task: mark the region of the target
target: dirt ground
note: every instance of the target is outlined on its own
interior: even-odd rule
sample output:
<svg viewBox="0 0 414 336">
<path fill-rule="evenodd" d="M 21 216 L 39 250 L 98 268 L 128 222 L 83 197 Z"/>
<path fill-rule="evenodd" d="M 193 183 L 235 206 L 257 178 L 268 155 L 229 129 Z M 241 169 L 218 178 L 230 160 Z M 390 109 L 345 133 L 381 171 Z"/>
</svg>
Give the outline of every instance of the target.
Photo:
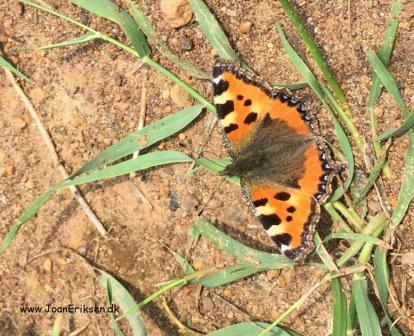
<svg viewBox="0 0 414 336">
<path fill-rule="evenodd" d="M 198 219 L 197 213 L 204 208 L 203 216 L 236 239 L 254 248 L 275 252 L 274 246 L 249 209 L 238 186 L 204 170 L 186 177 L 189 165 L 181 164 L 141 172 L 132 178 L 126 176 L 81 186 L 80 190 L 109 233 L 110 238 L 102 238 L 68 190 L 58 192 L 42 207 L 37 216 L 23 226 L 12 245 L 0 258 L 0 335 L 47 335 L 58 315 L 54 313 L 20 313 L 21 306 L 60 307 L 70 305 L 106 306 L 105 290 L 75 254 L 82 256 L 92 265 L 108 272 L 122 282 L 138 302 L 157 290 L 155 285 L 183 274 L 179 265 L 159 241 L 185 257 L 189 242 L 187 234 L 190 225 Z M 17 81 L 30 99 L 52 138 L 59 158 L 69 173 L 74 171 L 103 150 L 136 129 L 143 91 L 146 91 L 146 125 L 180 110 L 193 102 L 175 90 L 173 83 L 138 59 L 105 42 L 93 42 L 78 46 L 42 51 L 21 50 L 17 47 L 34 47 L 65 41 L 82 35 L 81 29 L 65 21 L 12 0 L 0 2 L 0 45 L 6 58 L 34 82 Z M 363 51 L 367 47 L 377 52 L 381 44 L 391 1 L 341 1 L 292 1 L 311 32 L 349 100 L 360 133 L 370 139 L 368 112 L 366 106 L 372 73 Z M 273 321 L 322 277 L 322 270 L 309 266 L 299 266 L 280 272 L 268 271 L 217 289 L 187 287 L 167 293 L 168 304 L 180 321 L 199 333 L 208 333 L 228 325 L 246 321 Z M 0 240 L 4 237 L 12 223 L 35 198 L 62 179 L 33 121 L 4 73 L 0 73 Z M 277 1 L 208 0 L 207 3 L 225 30 L 233 47 L 253 69 L 271 83 L 294 83 L 302 81 L 283 49 L 274 26 L 275 21 L 279 22 L 296 49 L 308 55 Z M 148 17 L 163 40 L 179 55 L 209 74 L 215 54 L 193 17 L 189 23 L 178 28 L 171 28 L 171 20 L 160 9 L 160 1 L 142 0 L 136 3 Z M 390 68 L 401 88 L 406 104 L 412 109 L 414 102 L 414 2 L 405 0 Z M 328 284 L 313 294 L 300 309 L 284 320 L 283 325 L 305 335 L 328 335 L 331 325 L 332 301 Z M 403 263 L 398 256 L 393 262 L 391 271 L 393 292 L 398 303 L 414 315 L 414 264 Z M 62 327 L 64 336 L 86 327 L 81 335 L 113 334 L 107 314 L 63 314 Z M 156 145 L 152 149 L 184 150 L 178 143 L 186 144 L 188 155 L 204 142 L 203 133 L 212 116 L 206 112 L 178 135 Z M 52 8 L 115 38 L 126 41 L 119 26 L 81 10 L 65 1 L 45 0 Z M 393 179 L 384 179 L 386 204 L 391 208 L 396 203 L 407 146 L 406 136 L 393 141 L 389 156 Z M 223 268 L 238 262 L 202 238 L 188 259 L 199 269 L 211 267 Z M 151 335 L 179 335 L 178 329 L 161 305 L 161 299 L 144 307 L 142 314 Z M 401 125 L 402 118 L 389 94 L 382 95 L 377 113 L 380 130 Z M 412 205 L 396 236 L 395 252 L 408 253 L 414 244 L 414 209 Z M 153 48 L 152 57 L 211 100 L 211 82 L 192 78 L 180 70 Z M 217 125 L 202 150 L 205 157 L 226 157 Z M 335 141 L 333 128 L 326 111 L 321 109 L 317 111 L 323 134 L 329 141 Z M 414 323 L 402 318 L 397 325 L 407 335 L 414 335 Z M 134 192 L 133 183 L 151 204 L 146 206 Z M 330 253 L 339 257 L 346 247 L 344 242 Z M 315 98 L 309 90 L 299 93 Z M 395 320 L 400 316 L 393 308 Z"/>
</svg>

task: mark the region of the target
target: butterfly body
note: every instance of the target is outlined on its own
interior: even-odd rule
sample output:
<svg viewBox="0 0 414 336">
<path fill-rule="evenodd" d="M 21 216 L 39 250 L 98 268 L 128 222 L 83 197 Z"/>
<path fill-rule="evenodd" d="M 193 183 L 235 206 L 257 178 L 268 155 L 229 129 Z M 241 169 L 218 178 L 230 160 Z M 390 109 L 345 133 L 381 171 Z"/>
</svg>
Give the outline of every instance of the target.
<svg viewBox="0 0 414 336">
<path fill-rule="evenodd" d="M 330 193 L 330 182 L 335 170 L 329 162 L 329 156 L 322 141 L 314 131 L 314 127 L 304 105 L 284 92 L 273 89 L 261 79 L 241 70 L 238 62 L 217 60 L 213 67 L 213 82 L 214 100 L 218 116 L 221 121 L 225 146 L 234 161 L 219 174 L 231 176 L 239 176 L 244 195 L 253 211 L 281 251 L 290 258 L 296 261 L 302 261 L 313 248 L 312 240 L 316 224 L 320 216 L 320 204 Z"/>
</svg>

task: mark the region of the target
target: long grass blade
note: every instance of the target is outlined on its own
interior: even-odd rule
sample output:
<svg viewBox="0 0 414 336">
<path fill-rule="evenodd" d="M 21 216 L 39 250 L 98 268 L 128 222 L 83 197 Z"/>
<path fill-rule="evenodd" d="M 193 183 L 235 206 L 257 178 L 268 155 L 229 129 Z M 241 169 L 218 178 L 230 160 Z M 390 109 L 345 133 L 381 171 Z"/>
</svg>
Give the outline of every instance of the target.
<svg viewBox="0 0 414 336">
<path fill-rule="evenodd" d="M 24 79 L 29 82 L 31 82 L 31 80 L 26 76 L 18 70 L 11 64 L 5 59 L 4 58 L 0 56 L 0 66 L 2 66 L 8 69 L 17 76 Z"/>
</svg>

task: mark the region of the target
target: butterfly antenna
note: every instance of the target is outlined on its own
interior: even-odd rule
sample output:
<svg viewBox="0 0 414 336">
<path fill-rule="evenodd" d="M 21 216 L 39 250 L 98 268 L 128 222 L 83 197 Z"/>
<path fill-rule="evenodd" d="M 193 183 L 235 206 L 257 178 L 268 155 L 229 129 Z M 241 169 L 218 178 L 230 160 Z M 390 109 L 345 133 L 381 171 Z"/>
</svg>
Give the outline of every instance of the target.
<svg viewBox="0 0 414 336">
<path fill-rule="evenodd" d="M 201 216 L 206 208 L 207 208 L 208 205 L 213 198 L 213 197 L 216 193 L 217 191 L 221 186 L 225 180 L 226 179 L 222 179 L 220 183 L 218 185 L 213 192 L 212 192 L 210 197 L 202 209 L 198 212 L 198 216 Z"/>
<path fill-rule="evenodd" d="M 198 216 L 201 216 L 204 211 L 207 207 L 209 203 L 212 199 L 214 195 L 215 195 L 217 191 L 221 186 L 224 181 L 224 178 L 218 185 L 212 193 L 210 197 L 202 209 L 198 212 Z M 178 143 L 180 147 L 186 148 L 188 150 L 194 153 L 198 156 L 201 153 L 197 153 L 197 152 L 190 149 L 184 144 L 182 143 Z M 217 165 L 221 165 L 214 161 L 207 158 L 203 158 L 206 160 Z M 225 167 L 226 166 L 222 166 L 223 170 Z"/>
</svg>

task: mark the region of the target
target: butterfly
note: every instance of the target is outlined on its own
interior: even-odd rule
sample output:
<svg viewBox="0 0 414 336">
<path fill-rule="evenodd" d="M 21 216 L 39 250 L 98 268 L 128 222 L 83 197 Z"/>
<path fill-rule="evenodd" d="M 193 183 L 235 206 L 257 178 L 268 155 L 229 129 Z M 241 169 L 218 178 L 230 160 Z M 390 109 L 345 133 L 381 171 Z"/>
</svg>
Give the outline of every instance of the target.
<svg viewBox="0 0 414 336">
<path fill-rule="evenodd" d="M 213 66 L 213 88 L 214 102 L 218 117 L 221 122 L 224 145 L 233 160 L 220 174 L 230 176 L 239 176 L 243 193 L 253 211 L 269 235 L 284 255 L 297 262 L 303 262 L 307 255 L 314 249 L 313 238 L 316 225 L 320 218 L 320 206 L 331 193 L 331 181 L 336 172 L 334 164 L 330 158 L 330 154 L 323 141 L 317 134 L 312 119 L 307 112 L 304 104 L 283 90 L 272 88 L 265 81 L 241 69 L 239 62 L 217 59 Z"/>
</svg>

